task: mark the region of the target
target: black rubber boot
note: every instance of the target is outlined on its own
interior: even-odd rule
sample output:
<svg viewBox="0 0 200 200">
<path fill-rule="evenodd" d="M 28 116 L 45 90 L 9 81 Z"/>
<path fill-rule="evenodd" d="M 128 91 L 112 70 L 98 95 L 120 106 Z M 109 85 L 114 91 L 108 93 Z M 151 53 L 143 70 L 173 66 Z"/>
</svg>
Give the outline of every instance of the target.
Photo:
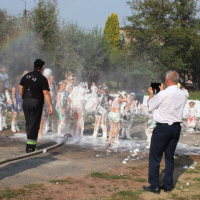
<svg viewBox="0 0 200 200">
<path fill-rule="evenodd" d="M 26 144 L 26 153 L 34 152 L 35 151 L 36 145 L 34 145 Z"/>
</svg>

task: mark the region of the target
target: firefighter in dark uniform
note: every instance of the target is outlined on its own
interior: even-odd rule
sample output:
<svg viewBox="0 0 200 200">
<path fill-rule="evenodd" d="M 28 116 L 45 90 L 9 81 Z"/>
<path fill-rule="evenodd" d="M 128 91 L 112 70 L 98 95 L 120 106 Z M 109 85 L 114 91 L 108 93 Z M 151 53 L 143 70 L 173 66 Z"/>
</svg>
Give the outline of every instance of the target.
<svg viewBox="0 0 200 200">
<path fill-rule="evenodd" d="M 26 74 L 22 78 L 19 85 L 19 92 L 23 100 L 23 109 L 25 117 L 26 123 L 26 130 L 27 136 L 26 151 L 27 153 L 35 151 L 35 148 L 37 144 L 38 132 L 39 130 L 42 113 L 43 106 L 44 102 L 44 98 L 46 100 L 49 106 L 49 114 L 52 114 L 52 104 L 49 90 L 50 91 L 47 79 L 41 74 L 42 73 L 45 62 L 40 59 L 36 59 L 34 63 L 34 71 Z"/>
</svg>

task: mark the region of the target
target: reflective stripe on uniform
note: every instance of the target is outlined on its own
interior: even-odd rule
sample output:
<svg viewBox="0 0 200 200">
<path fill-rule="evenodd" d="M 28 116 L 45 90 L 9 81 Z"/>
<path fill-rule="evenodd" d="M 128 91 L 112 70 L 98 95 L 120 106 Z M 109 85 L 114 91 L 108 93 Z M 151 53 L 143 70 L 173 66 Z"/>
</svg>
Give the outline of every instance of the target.
<svg viewBox="0 0 200 200">
<path fill-rule="evenodd" d="M 37 145 L 37 140 L 27 139 L 27 144 L 33 145 Z"/>
</svg>

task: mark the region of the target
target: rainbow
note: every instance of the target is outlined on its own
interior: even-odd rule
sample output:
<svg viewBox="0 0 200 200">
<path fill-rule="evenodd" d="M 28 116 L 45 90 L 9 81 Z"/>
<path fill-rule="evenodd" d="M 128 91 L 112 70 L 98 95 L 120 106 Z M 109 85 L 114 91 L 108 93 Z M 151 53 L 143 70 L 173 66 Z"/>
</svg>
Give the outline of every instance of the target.
<svg viewBox="0 0 200 200">
<path fill-rule="evenodd" d="M 14 46 L 14 45 L 22 41 L 24 41 L 22 40 L 28 36 L 33 34 L 33 31 L 28 30 L 30 31 L 25 31 L 21 32 L 15 36 L 10 39 L 9 41 L 5 42 L 5 44 L 3 44 L 0 48 L 0 56 L 1 56 L 5 53 L 7 53 L 5 52 Z"/>
</svg>

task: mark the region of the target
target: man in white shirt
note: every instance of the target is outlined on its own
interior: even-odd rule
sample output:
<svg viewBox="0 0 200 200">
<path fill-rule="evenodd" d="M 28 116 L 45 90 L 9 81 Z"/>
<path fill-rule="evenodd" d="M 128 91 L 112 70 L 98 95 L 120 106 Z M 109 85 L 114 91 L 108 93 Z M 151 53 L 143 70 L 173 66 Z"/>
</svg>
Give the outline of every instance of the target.
<svg viewBox="0 0 200 200">
<path fill-rule="evenodd" d="M 182 121 L 183 110 L 187 100 L 187 96 L 185 92 L 178 88 L 177 84 L 179 79 L 179 74 L 175 71 L 167 71 L 165 82 L 168 87 L 164 90 L 163 84 L 161 84 L 160 89 L 161 90 L 155 97 L 151 86 L 148 90 L 149 94 L 150 94 L 148 102 L 149 110 L 151 113 L 153 110 L 153 118 L 157 123 L 152 135 L 151 142 L 149 158 L 149 181 L 150 185 L 149 187 L 143 186 L 144 190 L 160 194 L 159 193 L 162 188 L 166 192 L 172 191 L 174 187 L 173 184 L 174 157 L 174 153 L 180 136 L 181 128 L 180 124 Z M 160 186 L 159 181 L 159 166 L 164 152 L 165 156 L 165 175 L 162 186 Z"/>
</svg>

